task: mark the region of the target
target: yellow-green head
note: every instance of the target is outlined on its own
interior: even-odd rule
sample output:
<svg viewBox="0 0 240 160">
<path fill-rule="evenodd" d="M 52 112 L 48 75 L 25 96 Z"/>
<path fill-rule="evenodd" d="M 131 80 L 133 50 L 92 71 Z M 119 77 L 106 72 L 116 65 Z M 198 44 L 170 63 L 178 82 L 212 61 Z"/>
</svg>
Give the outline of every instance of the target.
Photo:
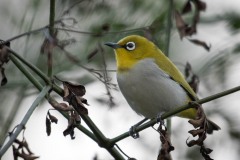
<svg viewBox="0 0 240 160">
<path fill-rule="evenodd" d="M 143 37 L 136 35 L 132 35 L 124 38 L 117 43 L 115 43 L 109 42 L 105 44 L 115 49 L 116 58 L 117 62 L 118 71 L 124 71 L 130 69 L 138 62 L 146 58 L 157 58 L 155 57 L 159 56 L 159 52 L 160 50 L 150 41 Z"/>
</svg>

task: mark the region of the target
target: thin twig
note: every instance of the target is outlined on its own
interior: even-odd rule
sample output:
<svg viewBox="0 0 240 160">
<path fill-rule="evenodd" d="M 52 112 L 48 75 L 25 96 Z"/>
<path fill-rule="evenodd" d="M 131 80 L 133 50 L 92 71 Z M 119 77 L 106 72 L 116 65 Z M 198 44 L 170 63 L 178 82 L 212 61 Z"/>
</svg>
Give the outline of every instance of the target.
<svg viewBox="0 0 240 160">
<path fill-rule="evenodd" d="M 231 94 L 240 90 L 240 86 L 238 86 L 231 89 L 218 93 L 213 95 L 196 101 L 197 104 L 201 104 L 206 103 L 211 101 L 225 96 Z M 195 106 L 191 103 L 184 105 L 180 107 L 174 109 L 161 115 L 161 119 L 165 119 L 172 116 L 176 115 L 176 114 L 193 107 Z M 157 123 L 157 120 L 154 118 L 148 122 L 138 127 L 136 127 L 136 132 L 139 132 L 151 126 L 152 126 Z M 110 140 L 110 143 L 113 144 L 117 143 L 119 141 L 128 137 L 129 137 L 129 131 L 126 132 Z"/>
<path fill-rule="evenodd" d="M 98 36 L 103 36 L 111 34 L 116 34 L 125 33 L 129 33 L 139 31 L 144 31 L 144 30 L 149 28 L 149 26 L 144 26 L 146 27 L 142 27 L 134 29 L 124 30 L 120 31 L 116 31 L 101 33 L 97 33 L 91 32 L 81 31 L 69 29 L 63 28 L 55 27 L 55 29 L 60 30 L 66 31 L 69 32 L 77 33 L 85 35 Z"/>
<path fill-rule="evenodd" d="M 107 66 L 105 57 L 103 49 L 100 43 L 98 43 L 98 45 L 100 52 L 102 56 L 103 70 L 103 77 L 104 83 L 107 93 L 107 94 L 109 98 L 110 106 L 111 108 L 114 103 L 113 100 L 113 97 L 110 90 L 109 83 L 109 79 L 107 69 L 106 71 Z"/>
<path fill-rule="evenodd" d="M 54 89 L 54 91 L 61 95 L 62 93 L 63 95 L 63 93 L 60 87 L 56 85 L 53 83 L 52 82 L 44 73 L 35 66 L 22 57 L 17 53 L 13 50 L 11 48 L 7 47 L 8 51 L 11 53 L 10 58 L 13 56 L 20 60 L 23 63 L 27 66 L 41 78 L 42 78 L 42 80 L 49 85 L 51 85 Z M 12 58 L 13 62 L 15 59 L 16 58 Z"/>
<path fill-rule="evenodd" d="M 89 68 L 81 64 L 81 61 L 75 57 L 69 52 L 59 45 L 56 46 L 59 47 L 64 53 L 67 57 L 69 59 L 77 65 L 90 73 L 101 82 L 104 84 L 106 84 L 106 82 L 109 86 L 109 82 L 107 81 L 105 81 L 101 78 L 103 77 L 101 73 L 97 72 L 99 71 L 104 72 L 104 70 L 98 70 L 91 68 Z M 116 70 L 109 70 L 112 72 L 116 72 Z"/>
<path fill-rule="evenodd" d="M 54 30 L 54 26 L 55 22 L 54 24 L 55 14 L 55 0 L 50 0 L 50 9 L 49 24 L 49 33 L 53 40 L 54 38 L 55 40 Z M 53 67 L 53 57 L 52 59 L 53 51 L 53 47 L 49 47 L 48 51 L 47 55 L 48 53 L 48 77 L 52 77 Z M 53 41 L 49 40 L 50 46 L 53 46 L 54 40 Z"/>
<path fill-rule="evenodd" d="M 25 115 L 21 122 L 17 127 L 17 128 L 14 133 L 11 134 L 10 137 L 9 141 L 1 148 L 0 153 L 0 157 L 2 157 L 2 156 L 12 144 L 20 133 L 25 127 L 26 124 L 33 113 L 33 112 L 45 96 L 49 91 L 52 88 L 49 86 L 45 86 L 33 103 Z"/>
<path fill-rule="evenodd" d="M 49 25 L 46 25 L 46 26 L 30 31 L 23 33 L 8 39 L 3 42 L 2 45 L 6 44 L 8 42 L 15 40 L 24 36 L 28 36 L 32 34 L 37 33 L 46 29 L 49 28 Z M 150 26 L 144 26 L 146 27 L 142 27 L 133 29 L 118 31 L 108 32 L 100 34 L 102 35 L 102 36 L 110 34 L 128 33 L 139 31 L 142 31 L 148 28 Z M 89 32 L 85 31 L 81 31 L 69 29 L 56 27 L 54 29 L 66 31 L 76 33 L 82 34 L 95 36 L 99 36 L 99 33 Z M 56 24 L 61 23 L 62 20 L 69 19 L 67 18 L 63 19 L 60 19 L 53 22 Z"/>
<path fill-rule="evenodd" d="M 166 41 L 165 39 L 166 45 L 165 50 L 165 54 L 168 58 L 169 54 L 170 44 L 171 35 L 172 23 L 172 18 L 173 4 L 173 0 L 169 0 L 168 16 L 167 20 L 166 33 Z"/>
<path fill-rule="evenodd" d="M 13 37 L 9 39 L 8 39 L 5 41 L 4 42 L 2 45 L 7 43 L 8 42 L 15 40 L 24 36 L 28 36 L 35 33 L 45 30 L 45 29 L 49 27 L 47 26 L 45 26 L 34 30 L 23 33 L 19 35 Z"/>
<path fill-rule="evenodd" d="M 173 0 L 169 0 L 168 16 L 167 20 L 166 33 L 166 45 L 165 54 L 168 58 L 169 55 L 170 45 L 171 34 L 172 24 L 172 18 L 173 4 Z M 172 123 L 171 122 L 171 118 L 168 118 L 167 121 L 167 126 L 169 137 L 171 134 L 171 127 Z"/>
<path fill-rule="evenodd" d="M 49 23 L 49 32 L 52 37 L 54 34 L 54 28 L 55 20 L 54 22 L 55 18 L 55 0 L 50 0 L 50 8 Z"/>
<path fill-rule="evenodd" d="M 19 106 L 23 100 L 23 97 L 25 97 L 26 87 L 28 85 L 24 84 L 26 85 L 21 86 L 18 92 L 17 91 L 18 95 L 17 93 L 18 96 L 16 100 L 15 99 L 14 104 L 10 112 L 10 114 L 7 119 L 4 123 L 4 125 L 1 129 L 0 140 L 0 144 L 2 145 L 4 141 L 3 136 L 4 138 L 6 134 L 9 129 L 9 128 L 13 121 L 14 120 L 13 117 L 15 117 L 20 108 L 19 107 Z"/>
</svg>

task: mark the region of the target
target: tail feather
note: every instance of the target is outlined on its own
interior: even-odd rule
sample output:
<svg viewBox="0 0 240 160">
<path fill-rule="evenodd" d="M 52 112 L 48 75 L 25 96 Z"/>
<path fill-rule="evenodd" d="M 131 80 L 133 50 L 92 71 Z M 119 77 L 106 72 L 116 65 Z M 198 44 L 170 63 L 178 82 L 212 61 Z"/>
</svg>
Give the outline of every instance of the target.
<svg viewBox="0 0 240 160">
<path fill-rule="evenodd" d="M 208 119 L 207 122 L 207 132 L 208 134 L 212 134 L 214 132 L 212 131 L 217 131 L 221 129 L 217 124 Z"/>
</svg>

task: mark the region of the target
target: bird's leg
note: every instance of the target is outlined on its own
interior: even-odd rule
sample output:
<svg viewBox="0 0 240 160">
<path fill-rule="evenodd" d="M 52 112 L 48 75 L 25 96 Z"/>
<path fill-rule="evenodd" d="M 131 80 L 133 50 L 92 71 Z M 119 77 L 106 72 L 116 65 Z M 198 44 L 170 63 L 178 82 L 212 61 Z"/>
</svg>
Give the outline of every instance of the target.
<svg viewBox="0 0 240 160">
<path fill-rule="evenodd" d="M 170 152 L 174 150 L 174 148 L 172 144 L 171 143 L 170 135 L 168 131 L 167 132 L 167 127 L 165 125 L 164 121 L 161 117 L 163 113 L 164 112 L 162 112 L 157 115 L 157 122 L 159 122 L 160 123 L 158 128 L 157 131 L 158 131 L 160 135 L 160 139 L 162 146 L 161 144 L 161 148 L 159 152 L 158 159 L 171 159 L 171 157 Z"/>
<path fill-rule="evenodd" d="M 147 118 L 145 118 L 139 122 L 131 127 L 129 130 L 129 135 L 135 139 L 139 138 L 139 134 L 136 130 L 136 128 L 142 124 L 149 119 Z"/>
<path fill-rule="evenodd" d="M 164 126 L 166 128 L 164 120 L 163 121 L 162 116 L 163 112 L 159 112 L 157 115 L 157 119 L 156 117 L 158 123 L 160 123 L 160 126 Z"/>
</svg>

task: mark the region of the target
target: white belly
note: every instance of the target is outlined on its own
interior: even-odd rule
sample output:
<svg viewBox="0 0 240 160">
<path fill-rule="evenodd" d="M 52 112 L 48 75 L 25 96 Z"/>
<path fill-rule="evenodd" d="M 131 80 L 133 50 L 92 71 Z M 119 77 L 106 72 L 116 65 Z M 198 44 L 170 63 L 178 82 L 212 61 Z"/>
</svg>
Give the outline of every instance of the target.
<svg viewBox="0 0 240 160">
<path fill-rule="evenodd" d="M 141 61 L 133 67 L 130 71 L 119 73 L 117 74 L 117 78 L 120 89 L 122 93 L 133 110 L 142 115 L 148 118 L 153 118 L 157 116 L 157 114 L 165 112 L 182 105 L 186 102 L 187 96 L 185 92 L 182 88 L 178 83 L 174 81 L 155 64 L 153 59 L 146 59 Z"/>
</svg>

